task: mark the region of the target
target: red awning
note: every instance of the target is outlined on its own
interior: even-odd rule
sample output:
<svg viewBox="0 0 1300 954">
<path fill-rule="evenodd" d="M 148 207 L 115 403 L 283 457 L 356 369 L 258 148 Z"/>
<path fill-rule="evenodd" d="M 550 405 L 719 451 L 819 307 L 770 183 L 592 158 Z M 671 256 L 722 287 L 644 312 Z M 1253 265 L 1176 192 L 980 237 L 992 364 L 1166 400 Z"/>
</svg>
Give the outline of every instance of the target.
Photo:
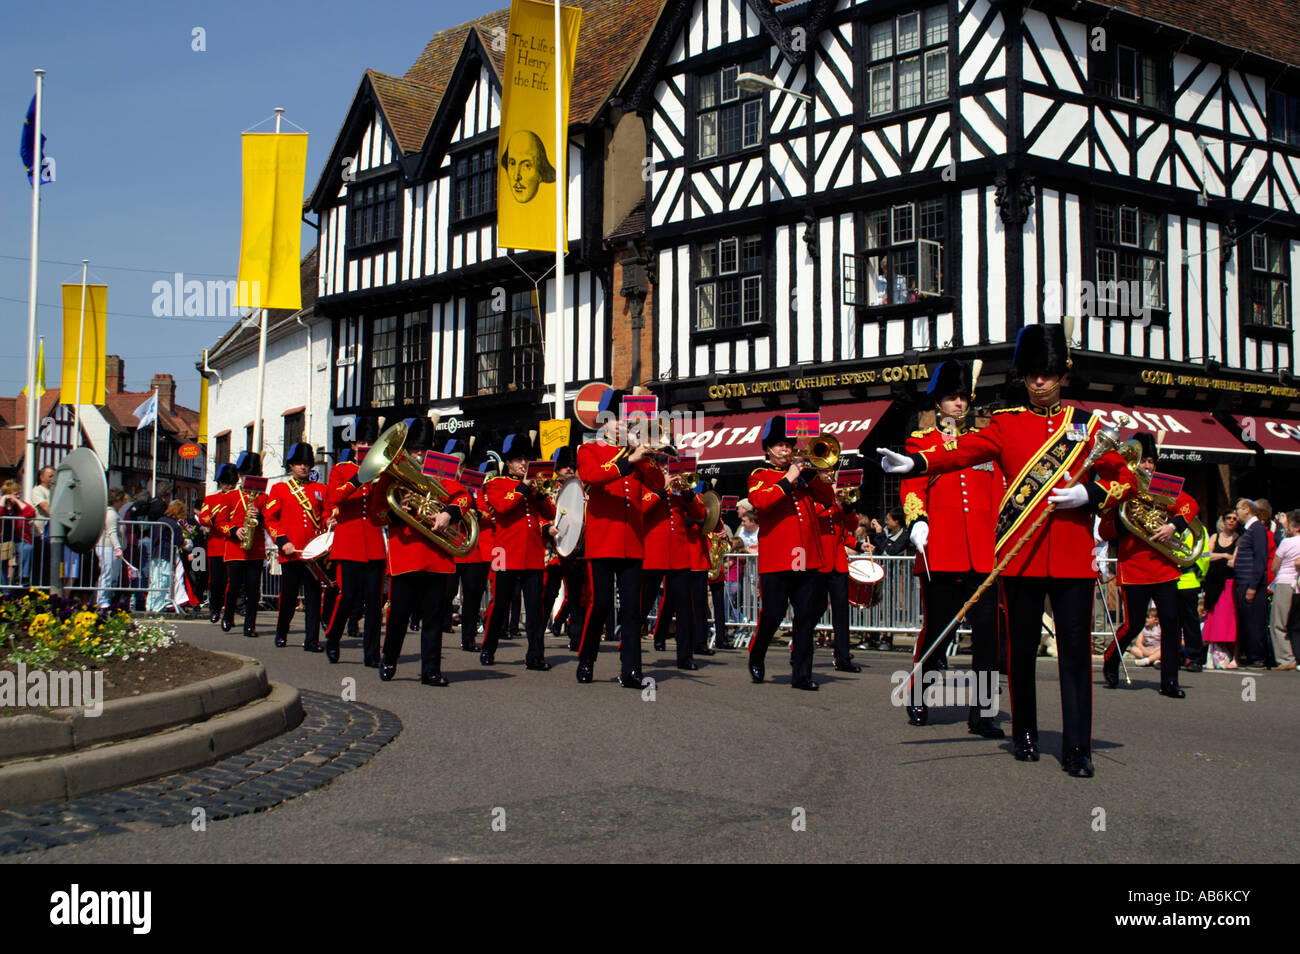
<svg viewBox="0 0 1300 954">
<path fill-rule="evenodd" d="M 1266 452 L 1296 455 L 1300 455 L 1300 421 L 1266 417 L 1259 415 L 1232 415 L 1233 419 L 1241 428 L 1243 439 L 1252 440 L 1263 448 Z"/>
<path fill-rule="evenodd" d="M 1252 454 L 1237 437 L 1207 412 L 1199 410 L 1173 410 L 1142 407 L 1124 407 L 1116 404 L 1070 401 L 1069 404 L 1096 412 L 1104 427 L 1117 427 L 1123 439 L 1128 439 L 1140 430 L 1157 435 L 1161 431 L 1165 432 L 1161 450 L 1161 460 L 1195 463 L 1203 461 L 1205 453 L 1224 454 Z"/>
<path fill-rule="evenodd" d="M 765 422 L 779 411 L 767 410 L 703 415 L 695 419 L 688 415 L 675 442 L 679 450 L 698 452 L 701 465 L 762 459 L 761 432 Z M 821 407 L 820 413 L 823 432 L 834 434 L 840 441 L 847 453 L 854 453 L 892 402 L 886 400 Z"/>
</svg>

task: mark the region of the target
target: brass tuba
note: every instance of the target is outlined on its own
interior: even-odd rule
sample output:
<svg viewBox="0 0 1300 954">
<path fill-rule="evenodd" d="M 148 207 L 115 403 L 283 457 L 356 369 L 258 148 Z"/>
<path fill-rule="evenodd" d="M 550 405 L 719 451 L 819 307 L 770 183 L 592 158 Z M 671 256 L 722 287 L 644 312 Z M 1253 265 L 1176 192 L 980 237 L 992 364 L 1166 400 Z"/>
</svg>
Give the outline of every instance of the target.
<svg viewBox="0 0 1300 954">
<path fill-rule="evenodd" d="M 795 456 L 805 459 L 810 467 L 821 472 L 830 472 L 837 468 L 842 451 L 841 444 L 834 435 L 824 433 L 810 437 L 806 443 L 798 447 L 794 452 Z"/>
<path fill-rule="evenodd" d="M 1190 545 L 1178 534 L 1167 541 L 1155 541 L 1150 538 L 1161 526 L 1168 522 L 1169 511 L 1176 502 L 1176 497 L 1150 492 L 1150 475 L 1140 467 L 1142 448 L 1138 441 L 1130 439 L 1121 444 L 1105 431 L 1100 431 L 1097 440 L 1118 453 L 1132 472 L 1138 491 L 1120 505 L 1118 515 L 1124 527 L 1149 546 L 1183 569 L 1192 566 L 1202 554 L 1205 541 L 1204 527 L 1198 517 L 1187 522 L 1192 532 L 1194 544 Z"/>
<path fill-rule="evenodd" d="M 435 532 L 431 526 L 433 519 L 446 508 L 450 495 L 438 480 L 425 474 L 413 455 L 402 450 L 408 431 L 406 424 L 400 421 L 385 430 L 367 454 L 357 473 L 357 481 L 367 484 L 385 474 L 392 480 L 387 492 L 387 503 L 393 514 L 445 551 L 455 556 L 467 556 L 477 545 L 479 527 L 473 511 L 463 510 L 459 524 L 451 524 L 441 532 Z"/>
</svg>

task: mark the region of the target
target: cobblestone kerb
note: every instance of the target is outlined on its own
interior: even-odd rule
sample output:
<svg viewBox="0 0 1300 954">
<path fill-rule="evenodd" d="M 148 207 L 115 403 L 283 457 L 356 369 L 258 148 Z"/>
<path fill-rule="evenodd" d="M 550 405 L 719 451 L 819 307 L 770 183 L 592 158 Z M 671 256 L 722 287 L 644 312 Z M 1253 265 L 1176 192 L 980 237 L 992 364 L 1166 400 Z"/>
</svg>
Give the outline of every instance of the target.
<svg viewBox="0 0 1300 954">
<path fill-rule="evenodd" d="M 272 808 L 286 800 L 331 783 L 339 774 L 365 764 L 403 729 L 399 717 L 385 710 L 310 691 L 300 693 L 307 716 L 297 729 L 206 767 L 114 791 L 68 801 L 0 811 L 0 855 L 14 855 L 126 831 L 204 823 Z"/>
</svg>

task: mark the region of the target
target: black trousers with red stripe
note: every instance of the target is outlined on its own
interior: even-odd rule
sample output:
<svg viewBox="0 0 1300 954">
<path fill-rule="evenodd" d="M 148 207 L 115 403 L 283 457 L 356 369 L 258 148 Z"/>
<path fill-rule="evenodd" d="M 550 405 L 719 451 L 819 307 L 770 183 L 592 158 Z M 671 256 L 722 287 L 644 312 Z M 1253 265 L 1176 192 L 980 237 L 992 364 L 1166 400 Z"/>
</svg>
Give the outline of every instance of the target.
<svg viewBox="0 0 1300 954">
<path fill-rule="evenodd" d="M 449 578 L 454 580 L 454 574 L 443 574 L 424 571 L 414 571 L 393 576 L 390 581 L 390 597 L 382 653 L 383 663 L 395 665 L 399 659 L 406 632 L 413 617 L 420 620 L 421 679 L 441 674 L 442 624 Z"/>
<path fill-rule="evenodd" d="M 258 606 L 260 599 L 260 587 L 263 564 L 261 559 L 254 560 L 226 560 L 227 585 L 224 608 L 224 619 L 227 626 L 233 626 L 234 614 L 241 591 L 244 596 L 244 620 L 243 631 L 247 634 L 255 632 Z"/>
<path fill-rule="evenodd" d="M 227 584 L 227 576 L 226 565 L 224 557 L 209 557 L 207 558 L 208 572 L 208 602 L 210 619 L 215 622 L 221 615 L 223 611 Z"/>
<path fill-rule="evenodd" d="M 723 647 L 728 645 L 729 639 L 726 623 L 726 610 L 725 581 L 720 580 L 707 584 L 711 597 L 713 612 L 715 643 L 716 647 Z"/>
<path fill-rule="evenodd" d="M 814 634 L 816 623 L 826 607 L 826 575 L 816 570 L 766 572 L 759 576 L 761 606 L 756 632 L 749 651 L 750 665 L 763 666 L 768 646 L 784 618 L 788 605 L 793 607 L 791 660 L 793 681 L 797 683 L 811 680 L 814 649 Z"/>
<path fill-rule="evenodd" d="M 337 645 L 355 606 L 364 605 L 363 657 L 366 664 L 377 668 L 380 658 L 380 636 L 382 609 L 382 586 L 387 562 L 383 560 L 361 561 L 335 560 L 338 594 L 326 631 L 326 643 Z"/>
<path fill-rule="evenodd" d="M 961 573 L 939 571 L 928 577 L 919 576 L 924 624 L 923 631 L 914 648 L 913 664 L 926 652 L 987 576 L 974 571 Z M 972 634 L 972 669 L 977 675 L 976 686 L 982 692 L 984 686 L 994 686 L 997 667 L 997 587 L 990 586 L 964 619 L 970 623 Z M 944 638 L 944 645 L 931 652 L 922 669 L 922 675 L 944 667 L 947 646 L 956 638 L 957 626 Z M 992 701 L 980 698 L 980 709 L 990 709 Z"/>
<path fill-rule="evenodd" d="M 698 652 L 707 648 L 708 640 L 708 594 L 707 571 L 691 571 L 689 581 L 692 611 L 694 616 L 694 651 Z"/>
<path fill-rule="evenodd" d="M 493 594 L 488 609 L 482 651 L 490 655 L 495 654 L 501 637 L 505 630 L 511 606 L 521 592 L 526 615 L 526 628 L 527 640 L 526 663 L 538 664 L 545 661 L 544 635 L 545 631 L 545 618 L 541 610 L 543 569 L 530 570 L 499 570 L 495 572 Z"/>
<path fill-rule="evenodd" d="M 1130 646 L 1143 629 L 1149 604 L 1154 601 L 1161 630 L 1160 680 L 1162 686 L 1177 686 L 1181 654 L 1177 580 L 1152 584 L 1132 584 L 1120 587 L 1121 598 L 1124 602 L 1125 619 L 1116 632 L 1116 638 L 1108 644 L 1104 659 L 1112 665 L 1118 665 L 1116 657 Z"/>
<path fill-rule="evenodd" d="M 1009 621 L 1009 688 L 1011 699 L 1013 731 L 1017 739 L 1024 732 L 1037 742 L 1036 660 L 1042 633 L 1042 617 L 1046 600 L 1050 598 L 1056 633 L 1063 728 L 1062 737 L 1064 751 L 1076 747 L 1091 752 L 1091 628 L 1094 579 L 1010 577 L 1003 576 L 1003 582 Z"/>
<path fill-rule="evenodd" d="M 851 660 L 848 588 L 849 578 L 847 572 L 838 572 L 833 570 L 825 574 L 827 594 L 829 603 L 834 641 L 833 646 L 833 656 L 836 661 L 847 663 Z"/>
<path fill-rule="evenodd" d="M 319 637 L 321 604 L 321 583 L 302 560 L 281 561 L 281 589 L 276 629 L 276 637 L 287 636 L 296 608 L 299 591 L 303 592 L 304 608 L 305 636 L 304 645 L 309 646 L 317 645 Z"/>
<path fill-rule="evenodd" d="M 458 567 L 461 585 L 461 643 L 463 649 L 471 649 L 477 645 L 477 631 L 483 597 L 487 587 L 490 567 L 489 562 L 462 563 Z"/>
<path fill-rule="evenodd" d="M 642 666 L 641 644 L 639 632 L 640 595 L 642 564 L 640 559 L 612 558 L 587 559 L 586 604 L 582 639 L 579 646 L 579 661 L 593 664 L 599 652 L 601 633 L 614 602 L 615 588 L 618 594 L 618 624 L 620 635 L 621 675 L 640 673 Z"/>
</svg>

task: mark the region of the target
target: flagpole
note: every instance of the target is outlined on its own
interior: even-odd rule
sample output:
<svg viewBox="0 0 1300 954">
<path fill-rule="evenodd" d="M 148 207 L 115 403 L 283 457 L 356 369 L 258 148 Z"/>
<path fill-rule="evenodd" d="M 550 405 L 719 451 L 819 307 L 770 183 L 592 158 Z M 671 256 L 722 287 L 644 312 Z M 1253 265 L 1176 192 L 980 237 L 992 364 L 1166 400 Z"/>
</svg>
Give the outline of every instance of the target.
<svg viewBox="0 0 1300 954">
<path fill-rule="evenodd" d="M 80 447 L 80 430 L 79 423 L 80 399 L 82 383 L 82 366 L 84 351 L 84 328 L 86 293 L 86 284 L 88 260 L 82 260 L 83 269 L 81 285 L 81 301 L 78 346 L 76 388 L 74 408 L 74 447 Z"/>
<path fill-rule="evenodd" d="M 556 371 L 555 420 L 565 419 L 565 395 L 566 373 L 564 365 L 565 347 L 564 311 L 565 307 L 564 270 L 565 215 L 567 175 L 567 133 L 563 120 L 563 82 L 564 72 L 560 1 L 554 0 L 554 56 L 555 96 L 554 100 L 556 157 L 556 224 L 555 269 L 556 283 L 555 312 L 556 322 L 554 333 L 556 352 Z"/>
<path fill-rule="evenodd" d="M 151 481 L 151 499 L 157 497 L 156 486 L 157 462 L 157 444 L 159 411 L 157 401 L 157 389 L 153 389 L 153 447 Z"/>
<path fill-rule="evenodd" d="M 41 140 L 44 70 L 38 68 L 34 70 L 36 77 L 34 126 L 30 264 L 29 269 L 28 346 L 27 374 L 28 390 L 23 487 L 24 499 L 30 499 L 34 483 L 37 412 L 38 399 L 35 386 L 36 360 L 36 321 L 39 243 L 39 201 L 43 154 Z"/>
<path fill-rule="evenodd" d="M 249 450 L 260 455 L 262 451 L 262 421 L 264 402 L 265 372 L 267 335 L 267 309 L 262 307 L 259 327 L 258 368 L 257 388 L 255 406 L 254 430 L 252 440 L 252 445 Z M 281 131 L 281 123 L 284 107 L 275 107 L 275 134 L 279 135 Z"/>
</svg>

